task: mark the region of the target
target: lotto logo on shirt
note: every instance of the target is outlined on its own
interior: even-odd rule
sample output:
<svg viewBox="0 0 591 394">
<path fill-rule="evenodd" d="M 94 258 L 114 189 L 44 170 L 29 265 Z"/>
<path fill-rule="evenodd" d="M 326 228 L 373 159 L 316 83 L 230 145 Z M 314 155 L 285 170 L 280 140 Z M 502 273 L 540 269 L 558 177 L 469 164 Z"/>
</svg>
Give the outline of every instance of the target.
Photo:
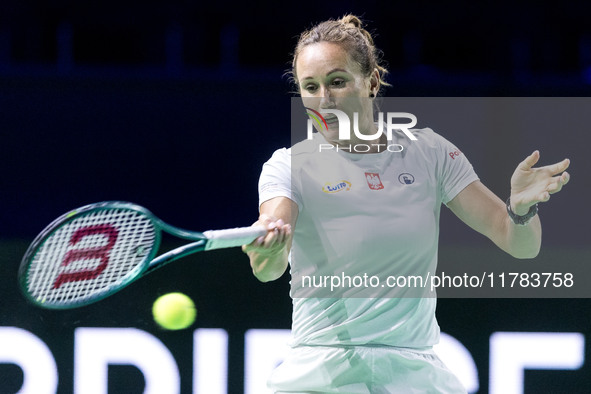
<svg viewBox="0 0 591 394">
<path fill-rule="evenodd" d="M 322 191 L 325 193 L 336 193 L 342 191 L 349 191 L 351 187 L 351 183 L 349 181 L 343 180 L 334 185 L 328 182 L 323 186 Z"/>
<path fill-rule="evenodd" d="M 370 173 L 366 172 L 365 174 L 368 185 L 371 190 L 380 190 L 384 188 L 384 186 L 379 176 L 379 174 L 375 173 Z"/>
</svg>

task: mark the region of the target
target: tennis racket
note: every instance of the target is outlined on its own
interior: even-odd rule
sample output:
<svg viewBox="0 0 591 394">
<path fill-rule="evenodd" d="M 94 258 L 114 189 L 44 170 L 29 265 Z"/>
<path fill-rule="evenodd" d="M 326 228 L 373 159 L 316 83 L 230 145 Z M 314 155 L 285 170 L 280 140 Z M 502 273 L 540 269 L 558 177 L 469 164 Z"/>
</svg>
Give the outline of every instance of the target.
<svg viewBox="0 0 591 394">
<path fill-rule="evenodd" d="M 52 309 L 66 309 L 80 307 L 100 300 L 118 291 L 143 276 L 168 263 L 193 253 L 209 250 L 239 246 L 249 243 L 267 231 L 261 226 L 199 232 L 188 231 L 168 225 L 143 207 L 127 202 L 113 201 L 92 204 L 76 209 L 61 216 L 44 229 L 34 240 L 23 257 L 18 274 L 21 288 L 28 299 L 40 307 Z M 163 231 L 191 242 L 156 257 Z"/>
</svg>

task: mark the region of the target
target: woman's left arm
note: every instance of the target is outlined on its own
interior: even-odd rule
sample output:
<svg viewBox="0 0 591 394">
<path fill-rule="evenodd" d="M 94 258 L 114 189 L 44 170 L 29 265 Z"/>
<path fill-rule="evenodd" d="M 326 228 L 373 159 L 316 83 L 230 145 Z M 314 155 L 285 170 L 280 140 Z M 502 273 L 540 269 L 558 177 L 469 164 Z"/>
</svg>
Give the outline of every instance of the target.
<svg viewBox="0 0 591 394">
<path fill-rule="evenodd" d="M 537 215 L 526 225 L 516 225 L 509 216 L 504 202 L 478 180 L 469 185 L 454 197 L 447 205 L 459 218 L 472 228 L 491 239 L 500 248 L 516 258 L 533 258 L 539 253 L 541 242 L 541 224 Z M 511 194 L 510 199 L 512 212 L 521 216 L 526 215 L 534 204 L 548 201 L 551 194 L 558 193 L 568 181 L 570 177 L 566 170 L 571 162 L 567 159 L 555 164 L 537 168 L 532 167 L 539 161 L 540 153 L 536 151 L 518 165 L 511 179 Z"/>
</svg>

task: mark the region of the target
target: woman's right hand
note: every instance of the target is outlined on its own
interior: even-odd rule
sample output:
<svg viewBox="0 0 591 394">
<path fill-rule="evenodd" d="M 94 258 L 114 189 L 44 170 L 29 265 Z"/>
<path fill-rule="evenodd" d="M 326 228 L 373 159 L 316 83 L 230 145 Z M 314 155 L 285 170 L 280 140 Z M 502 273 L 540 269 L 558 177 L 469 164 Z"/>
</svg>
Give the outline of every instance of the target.
<svg viewBox="0 0 591 394">
<path fill-rule="evenodd" d="M 264 202 L 261 206 L 259 219 L 253 225 L 262 225 L 266 227 L 268 231 L 265 235 L 259 237 L 248 245 L 243 245 L 242 249 L 249 257 L 251 266 L 254 274 L 260 281 L 267 282 L 281 277 L 287 268 L 288 264 L 288 258 L 291 247 L 294 226 L 297 220 L 298 212 L 298 207 L 296 203 L 285 197 L 277 197 Z"/>
<path fill-rule="evenodd" d="M 253 226 L 262 225 L 267 228 L 267 234 L 259 237 L 249 244 L 243 245 L 242 250 L 246 253 L 253 252 L 268 256 L 271 256 L 280 253 L 287 245 L 287 241 L 291 239 L 292 233 L 291 228 L 291 224 L 287 223 L 287 224 L 281 219 L 265 214 L 261 214 L 257 222 L 254 223 Z"/>
</svg>

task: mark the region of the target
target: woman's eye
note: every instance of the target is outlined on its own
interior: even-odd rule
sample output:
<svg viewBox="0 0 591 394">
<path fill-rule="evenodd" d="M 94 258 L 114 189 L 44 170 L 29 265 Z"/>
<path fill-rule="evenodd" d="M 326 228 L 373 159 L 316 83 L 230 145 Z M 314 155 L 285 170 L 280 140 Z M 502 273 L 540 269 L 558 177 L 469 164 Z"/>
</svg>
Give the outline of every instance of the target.
<svg viewBox="0 0 591 394">
<path fill-rule="evenodd" d="M 340 79 L 336 80 L 335 79 L 332 83 L 332 85 L 338 87 L 342 87 L 345 83 L 345 81 Z"/>
<path fill-rule="evenodd" d="M 306 91 L 311 92 L 315 91 L 317 87 L 314 85 L 306 85 L 304 88 Z"/>
</svg>

